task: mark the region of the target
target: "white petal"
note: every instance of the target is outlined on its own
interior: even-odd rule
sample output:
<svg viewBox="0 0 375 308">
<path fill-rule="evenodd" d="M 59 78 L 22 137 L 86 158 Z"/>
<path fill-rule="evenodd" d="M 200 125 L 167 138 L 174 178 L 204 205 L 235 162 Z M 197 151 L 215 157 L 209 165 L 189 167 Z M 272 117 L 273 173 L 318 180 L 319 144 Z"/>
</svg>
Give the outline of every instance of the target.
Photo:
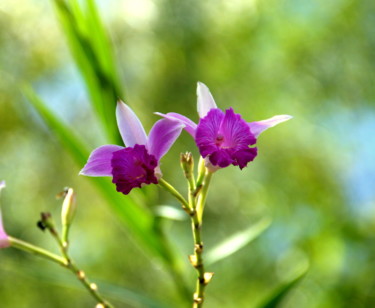
<svg viewBox="0 0 375 308">
<path fill-rule="evenodd" d="M 210 109 L 217 108 L 217 106 L 208 88 L 204 83 L 198 82 L 197 85 L 197 98 L 198 96 L 197 102 L 197 106 L 199 117 L 202 118 L 206 116 Z"/>
<path fill-rule="evenodd" d="M 254 122 L 248 123 L 251 133 L 256 137 L 258 137 L 261 133 L 267 129 L 292 118 L 292 116 L 288 115 L 278 115 L 271 118 L 265 120 Z"/>
<path fill-rule="evenodd" d="M 140 121 L 136 115 L 130 107 L 123 102 L 119 101 L 117 104 L 116 113 L 117 122 L 119 130 L 125 145 L 129 147 L 133 147 L 136 144 L 142 145 L 146 145 L 147 141 L 147 136 L 143 127 Z"/>
</svg>

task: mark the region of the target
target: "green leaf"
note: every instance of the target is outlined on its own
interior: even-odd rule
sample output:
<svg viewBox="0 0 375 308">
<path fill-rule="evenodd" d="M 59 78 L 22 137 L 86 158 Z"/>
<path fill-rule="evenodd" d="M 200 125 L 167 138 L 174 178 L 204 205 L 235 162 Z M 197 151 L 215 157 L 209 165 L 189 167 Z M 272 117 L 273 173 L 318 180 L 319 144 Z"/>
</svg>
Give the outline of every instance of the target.
<svg viewBox="0 0 375 308">
<path fill-rule="evenodd" d="M 54 0 L 55 7 L 74 60 L 85 82 L 92 105 L 106 133 L 109 143 L 115 143 L 120 144 L 122 141 L 118 132 L 116 124 L 115 113 L 116 103 L 118 99 L 124 99 L 120 84 L 120 80 L 114 60 L 112 46 L 100 19 L 93 0 L 86 0 L 86 9 L 82 8 L 78 1 L 73 0 L 68 3 L 63 0 Z"/>
<path fill-rule="evenodd" d="M 294 270 L 295 273 L 293 277 L 282 284 L 264 300 L 261 304 L 256 307 L 258 308 L 277 308 L 282 301 L 297 284 L 307 274 L 309 267 L 309 262 L 303 261 L 297 265 Z"/>
<path fill-rule="evenodd" d="M 205 258 L 205 262 L 207 265 L 212 264 L 225 258 L 233 254 L 239 250 L 244 247 L 261 234 L 268 228 L 271 223 L 271 218 L 265 218 L 246 229 L 231 236 L 215 247 L 208 251 Z"/>
</svg>

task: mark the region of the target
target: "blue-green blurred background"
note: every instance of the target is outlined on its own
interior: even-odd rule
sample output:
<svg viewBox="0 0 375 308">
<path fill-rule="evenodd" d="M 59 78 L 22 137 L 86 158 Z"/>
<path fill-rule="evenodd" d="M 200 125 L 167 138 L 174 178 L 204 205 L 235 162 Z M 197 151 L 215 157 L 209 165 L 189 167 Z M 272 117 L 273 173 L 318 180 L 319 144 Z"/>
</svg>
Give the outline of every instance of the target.
<svg viewBox="0 0 375 308">
<path fill-rule="evenodd" d="M 308 266 L 308 272 L 278 303 L 279 307 L 357 307 L 375 307 L 375 139 L 375 2 L 370 0 L 307 1 L 302 0 L 264 1 L 251 0 L 213 1 L 144 0 L 104 1 L 97 0 L 98 10 L 113 47 L 115 64 L 126 102 L 137 112 L 147 131 L 158 118 L 153 112 L 179 112 L 197 121 L 195 83 L 202 80 L 209 88 L 220 108 L 232 107 L 248 121 L 265 119 L 277 114 L 290 114 L 295 118 L 262 134 L 258 142 L 259 156 L 244 170 L 233 167 L 218 171 L 212 180 L 203 230 L 206 247 L 212 247 L 232 234 L 245 230 L 263 219 L 271 218 L 272 222 L 268 229 L 245 248 L 207 267 L 216 274 L 207 289 L 206 307 L 255 307 Z M 118 307 L 185 307 L 165 266 L 139 242 L 117 216 L 92 180 L 77 175 L 81 167 L 21 91 L 30 84 L 51 111 L 92 149 L 107 143 L 107 138 L 90 104 L 91 100 L 80 71 L 73 60 L 53 2 L 45 0 L 1 0 L 0 5 L 0 178 L 6 180 L 8 186 L 1 197 L 4 224 L 8 234 L 58 252 L 50 236 L 35 227 L 41 211 L 50 211 L 58 222 L 61 202 L 54 197 L 65 186 L 75 187 L 79 209 L 71 233 L 71 253 L 77 262 Z M 0 251 L 0 289 L 1 307 L 11 308 L 34 307 L 92 307 L 96 304 L 70 273 L 49 262 L 10 248 Z M 193 293 L 195 274 L 188 263 L 187 255 L 193 252 L 189 219 L 155 218 L 181 255 L 185 277 Z M 179 166 L 179 152 L 192 151 L 197 159 L 198 155 L 190 136 L 184 133 L 161 163 L 165 178 L 185 193 L 186 187 Z M 136 205 L 155 213 L 159 204 L 179 208 L 178 203 L 156 185 L 132 192 Z"/>
</svg>

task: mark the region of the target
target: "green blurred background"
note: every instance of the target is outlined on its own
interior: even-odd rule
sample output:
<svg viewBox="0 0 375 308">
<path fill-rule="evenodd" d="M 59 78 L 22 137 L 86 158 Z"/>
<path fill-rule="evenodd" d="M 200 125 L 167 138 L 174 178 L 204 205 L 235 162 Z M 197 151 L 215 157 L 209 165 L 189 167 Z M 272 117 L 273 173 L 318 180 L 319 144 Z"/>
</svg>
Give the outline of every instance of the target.
<svg viewBox="0 0 375 308">
<path fill-rule="evenodd" d="M 97 0 L 98 10 L 113 49 L 113 65 L 118 74 L 119 95 L 137 112 L 147 131 L 158 118 L 153 112 L 179 112 L 197 121 L 195 83 L 202 80 L 209 88 L 220 108 L 232 107 L 248 121 L 265 119 L 277 114 L 290 114 L 295 118 L 262 134 L 258 142 L 259 156 L 244 170 L 232 167 L 217 172 L 213 178 L 205 216 L 203 234 L 206 247 L 212 247 L 231 236 L 271 217 L 272 223 L 260 236 L 237 252 L 208 266 L 216 274 L 207 289 L 206 307 L 259 307 L 270 298 L 269 307 L 375 307 L 375 301 L 375 153 L 375 2 L 370 0 L 305 1 L 301 0 L 267 1 L 248 0 L 216 1 L 139 0 L 109 1 Z M 57 252 L 54 241 L 35 226 L 41 211 L 50 211 L 58 221 L 61 202 L 54 197 L 65 186 L 73 187 L 77 193 L 78 211 L 71 233 L 71 255 L 117 307 L 188 307 L 177 291 L 163 261 L 144 246 L 108 203 L 108 198 L 99 193 L 95 181 L 77 174 L 82 167 L 21 91 L 29 84 L 45 102 L 47 107 L 86 144 L 88 150 L 110 142 L 94 108 L 80 69 L 70 52 L 65 28 L 61 27 L 54 1 L 40 0 L 2 0 L 0 5 L 0 179 L 6 180 L 8 186 L 1 197 L 4 225 L 10 235 L 32 242 Z M 47 261 L 10 248 L 0 251 L 0 307 L 12 308 L 33 307 L 92 307 L 96 304 L 70 273 Z M 155 230 L 163 230 L 181 257 L 184 276 L 192 293 L 196 275 L 186 260 L 192 249 L 189 219 L 160 217 L 160 204 L 180 209 L 178 203 L 156 185 L 132 192 L 132 199 L 123 196 L 124 208 L 129 201 L 152 216 Z M 191 136 L 184 133 L 161 163 L 165 178 L 182 191 L 187 191 L 179 165 L 179 152 L 190 151 L 198 158 Z M 98 33 L 94 30 L 87 36 L 94 40 Z M 289 283 L 302 276 L 293 287 Z"/>
</svg>

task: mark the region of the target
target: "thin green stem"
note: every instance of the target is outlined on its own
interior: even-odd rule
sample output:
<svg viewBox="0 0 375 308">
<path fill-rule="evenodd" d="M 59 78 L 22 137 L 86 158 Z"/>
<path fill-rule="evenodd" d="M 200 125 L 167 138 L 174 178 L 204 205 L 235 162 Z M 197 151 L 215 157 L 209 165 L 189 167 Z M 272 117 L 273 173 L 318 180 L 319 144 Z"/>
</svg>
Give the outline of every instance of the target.
<svg viewBox="0 0 375 308">
<path fill-rule="evenodd" d="M 11 247 L 13 247 L 41 257 L 45 258 L 54 262 L 68 269 L 73 272 L 85 287 L 90 293 L 98 302 L 104 308 L 113 308 L 113 306 L 104 299 L 98 292 L 96 284 L 90 282 L 86 277 L 84 272 L 77 268 L 68 255 L 61 242 L 60 238 L 51 232 L 54 236 L 58 242 L 62 253 L 64 257 L 59 256 L 44 249 L 34 245 L 18 239 L 8 236 Z"/>
<path fill-rule="evenodd" d="M 198 164 L 198 176 L 196 186 L 196 195 L 202 187 L 202 186 L 206 172 L 205 162 L 204 158 L 200 157 Z"/>
<path fill-rule="evenodd" d="M 191 215 L 192 228 L 194 243 L 194 255 L 190 255 L 190 261 L 193 266 L 197 272 L 197 277 L 196 290 L 194 294 L 193 308 L 200 308 L 203 306 L 204 298 L 204 293 L 206 285 L 210 282 L 213 273 L 206 273 L 205 270 L 203 259 L 204 244 L 203 244 L 201 232 L 203 220 L 203 211 L 208 191 L 208 186 L 209 186 L 212 173 L 206 171 L 204 178 L 202 182 L 202 188 L 199 192 L 197 197 L 194 187 L 189 187 L 190 194 L 194 197 L 192 198 L 193 202 L 192 205 L 194 209 L 193 214 L 195 215 Z"/>
<path fill-rule="evenodd" d="M 165 189 L 179 201 L 182 205 L 184 210 L 189 209 L 189 204 L 186 200 L 173 186 L 163 179 L 159 179 L 159 185 L 163 187 Z"/>
<path fill-rule="evenodd" d="M 114 306 L 112 305 L 102 297 L 102 295 L 98 292 L 98 288 L 96 284 L 89 281 L 84 272 L 77 267 L 70 259 L 69 262 L 67 266 L 66 266 L 70 271 L 74 273 L 79 280 L 83 285 L 89 292 L 97 301 L 98 303 L 97 307 L 110 308 L 114 308 Z"/>
<path fill-rule="evenodd" d="M 183 209 L 187 212 L 191 219 L 192 229 L 194 244 L 194 254 L 189 256 L 189 260 L 197 272 L 197 279 L 196 288 L 193 299 L 193 308 L 200 308 L 203 306 L 204 298 L 204 291 L 206 286 L 211 280 L 213 273 L 205 272 L 203 260 L 203 249 L 204 247 L 201 233 L 203 212 L 205 203 L 212 174 L 204 166 L 204 161 L 200 160 L 199 172 L 197 184 L 195 184 L 194 176 L 190 173 L 185 173 L 189 188 L 189 202 L 169 183 L 162 179 L 159 180 L 159 184 L 163 187 L 182 204 Z"/>
<path fill-rule="evenodd" d="M 68 241 L 63 241 L 55 229 L 50 229 L 51 234 L 55 239 L 59 246 L 61 253 L 64 257 L 66 261 L 66 268 L 73 272 L 78 279 L 89 292 L 98 302 L 98 306 L 100 305 L 104 308 L 114 308 L 109 302 L 105 300 L 99 292 L 96 284 L 91 282 L 86 276 L 84 272 L 77 267 L 71 258 L 68 253 Z"/>
<path fill-rule="evenodd" d="M 186 164 L 181 164 L 188 183 L 189 193 L 189 209 L 192 210 L 188 213 L 190 217 L 191 221 L 194 245 L 194 254 L 189 256 L 189 259 L 194 268 L 196 269 L 197 275 L 196 289 L 193 298 L 193 308 L 198 308 L 202 307 L 204 300 L 204 291 L 212 276 L 212 273 L 206 273 L 203 260 L 203 256 L 204 244 L 203 244 L 201 231 L 202 227 L 202 221 L 204 205 L 211 177 L 211 173 L 207 171 L 204 165 L 204 161 L 201 157 L 198 166 L 198 179 L 196 185 L 192 170 L 186 167 Z M 182 158 L 186 158 L 188 156 L 182 156 Z"/>
<path fill-rule="evenodd" d="M 177 287 L 183 296 L 185 298 L 189 298 L 189 292 L 185 283 L 182 278 L 181 270 L 176 262 L 174 261 L 173 252 L 170 247 L 161 233 L 161 230 L 157 230 L 157 231 L 162 239 L 163 239 L 162 243 L 169 259 L 170 259 L 170 265 L 171 265 L 168 269 L 173 278 L 175 282 Z M 190 212 L 189 204 L 183 196 L 169 183 L 163 179 L 159 179 L 159 184 L 168 192 L 181 203 L 182 207 L 186 212 Z"/>
<path fill-rule="evenodd" d="M 203 217 L 204 208 L 208 192 L 209 185 L 211 180 L 212 176 L 213 173 L 207 170 L 206 171 L 202 186 L 200 193 L 197 197 L 196 213 L 197 211 L 199 221 L 202 221 Z"/>
<path fill-rule="evenodd" d="M 44 249 L 39 247 L 23 241 L 9 236 L 8 238 L 11 246 L 18 249 L 25 251 L 29 253 L 34 254 L 52 261 L 62 266 L 66 267 L 67 265 L 67 261 L 66 259 L 59 256 Z"/>
</svg>

